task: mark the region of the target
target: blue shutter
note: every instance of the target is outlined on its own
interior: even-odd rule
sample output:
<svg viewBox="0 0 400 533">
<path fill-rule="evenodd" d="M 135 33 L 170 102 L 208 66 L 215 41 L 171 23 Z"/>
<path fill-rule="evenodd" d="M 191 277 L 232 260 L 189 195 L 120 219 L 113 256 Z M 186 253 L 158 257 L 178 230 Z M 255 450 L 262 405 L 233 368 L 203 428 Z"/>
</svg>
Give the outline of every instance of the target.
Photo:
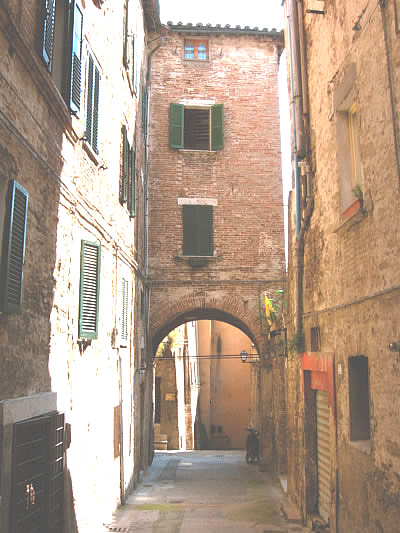
<svg viewBox="0 0 400 533">
<path fill-rule="evenodd" d="M 81 11 L 76 2 L 73 2 L 72 11 L 72 35 L 71 58 L 70 89 L 69 105 L 72 112 L 77 113 L 80 111 L 81 94 L 81 72 L 82 68 L 81 64 L 82 58 L 82 45 L 83 23 L 83 16 Z"/>
<path fill-rule="evenodd" d="M 22 302 L 23 274 L 25 250 L 27 213 L 28 203 L 28 192 L 20 185 L 16 181 L 12 180 L 9 186 L 9 196 L 7 217 L 4 231 L 1 279 L 0 310 L 7 313 L 16 312 L 21 312 Z"/>
<path fill-rule="evenodd" d="M 52 68 L 53 49 L 54 41 L 55 8 L 55 0 L 44 0 L 43 26 L 42 51 L 42 56 L 48 71 L 51 72 Z"/>
<path fill-rule="evenodd" d="M 101 249 L 99 244 L 82 240 L 81 247 L 81 264 L 80 287 L 79 324 L 79 338 L 94 339 L 98 338 L 98 321 L 99 299 L 100 275 L 100 269 Z"/>
</svg>

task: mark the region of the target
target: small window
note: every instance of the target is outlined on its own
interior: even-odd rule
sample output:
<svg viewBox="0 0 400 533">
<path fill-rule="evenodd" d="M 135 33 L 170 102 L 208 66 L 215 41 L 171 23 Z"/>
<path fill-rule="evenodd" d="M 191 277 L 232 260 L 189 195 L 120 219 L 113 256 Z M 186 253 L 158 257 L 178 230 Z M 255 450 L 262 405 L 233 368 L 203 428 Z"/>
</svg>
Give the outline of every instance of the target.
<svg viewBox="0 0 400 533">
<path fill-rule="evenodd" d="M 99 154 L 99 114 L 100 92 L 100 83 L 101 79 L 100 68 L 92 53 L 88 50 L 87 65 L 86 96 L 86 130 L 85 132 L 87 141 L 95 153 Z"/>
<path fill-rule="evenodd" d="M 319 352 L 321 348 L 320 333 L 320 328 L 318 327 L 312 327 L 310 331 L 311 343 L 311 352 Z"/>
<path fill-rule="evenodd" d="M 208 41 L 204 40 L 185 40 L 184 45 L 184 59 L 199 60 L 203 61 L 208 60 Z"/>
<path fill-rule="evenodd" d="M 92 339 L 97 339 L 98 335 L 99 288 L 100 284 L 100 265 L 101 249 L 99 244 L 82 240 L 81 245 L 81 264 L 80 287 L 79 324 L 79 338 Z"/>
<path fill-rule="evenodd" d="M 350 440 L 355 441 L 370 440 L 370 419 L 369 396 L 369 381 L 368 358 L 364 356 L 355 356 L 349 358 L 349 391 L 350 413 Z"/>
<path fill-rule="evenodd" d="M 170 106 L 170 147 L 174 149 L 203 150 L 221 150 L 224 146 L 224 108 L 223 104 L 217 104 L 210 107 L 192 107 L 172 103 Z"/>
<path fill-rule="evenodd" d="M 190 256 L 213 256 L 213 210 L 212 206 L 206 205 L 183 205 L 183 255 Z"/>
</svg>

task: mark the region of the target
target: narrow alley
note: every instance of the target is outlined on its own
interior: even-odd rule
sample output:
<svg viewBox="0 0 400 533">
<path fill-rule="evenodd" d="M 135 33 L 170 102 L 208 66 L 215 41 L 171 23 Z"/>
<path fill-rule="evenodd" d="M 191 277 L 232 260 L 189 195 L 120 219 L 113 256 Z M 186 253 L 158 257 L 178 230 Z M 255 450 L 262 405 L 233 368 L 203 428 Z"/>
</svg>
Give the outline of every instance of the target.
<svg viewBox="0 0 400 533">
<path fill-rule="evenodd" d="M 211 533 L 234 532 L 270 533 L 274 532 L 297 533 L 309 531 L 301 526 L 300 517 L 288 503 L 278 483 L 269 472 L 261 472 L 257 465 L 246 464 L 243 451 L 235 450 L 226 451 L 205 450 L 207 451 L 169 452 L 156 452 L 153 463 L 135 491 L 120 508 L 112 524 L 107 525 L 105 531 L 139 532 L 144 533 L 159 531 L 167 533 L 189 533 L 204 532 Z"/>
</svg>

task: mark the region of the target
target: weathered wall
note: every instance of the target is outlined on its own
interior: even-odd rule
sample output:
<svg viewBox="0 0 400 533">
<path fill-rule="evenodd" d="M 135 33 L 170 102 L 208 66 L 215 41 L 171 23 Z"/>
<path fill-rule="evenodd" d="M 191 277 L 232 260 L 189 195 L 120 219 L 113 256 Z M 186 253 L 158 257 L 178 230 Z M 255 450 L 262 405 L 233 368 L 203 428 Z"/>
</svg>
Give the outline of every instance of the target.
<svg viewBox="0 0 400 533">
<path fill-rule="evenodd" d="M 81 111 L 78 116 L 72 116 L 39 55 L 37 44 L 41 30 L 41 4 L 13 0 L 0 5 L 0 72 L 0 190 L 2 203 L 5 184 L 13 177 L 28 190 L 29 199 L 22 313 L 0 316 L 0 399 L 15 398 L 52 390 L 58 393 L 58 409 L 65 412 L 67 424 L 71 426 L 71 445 L 66 454 L 66 530 L 93 530 L 109 520 L 123 493 L 131 487 L 134 479 L 134 446 L 140 438 L 134 428 L 134 370 L 139 368 L 140 345 L 144 348 L 145 325 L 141 294 L 143 288 L 144 236 L 144 138 L 138 113 L 139 102 L 122 61 L 124 26 L 123 2 L 98 9 L 92 1 L 81 2 L 84 24 Z M 78 337 L 80 258 L 81 238 L 101 244 L 99 337 L 91 342 L 82 342 Z M 84 100 L 86 92 L 85 69 L 88 45 L 96 57 L 101 69 L 99 132 L 99 155 L 95 156 L 83 139 L 86 125 Z M 122 125 L 127 126 L 129 142 L 133 144 L 136 132 L 137 166 L 137 217 L 130 218 L 127 209 L 119 203 Z M 138 85 L 144 80 L 146 62 L 144 58 L 145 32 L 141 2 L 131 2 L 131 21 L 135 21 Z M 129 280 L 129 340 L 124 348 L 114 332 L 120 330 L 121 276 Z M 135 410 L 138 420 L 150 419 L 151 398 Z M 146 395 L 151 396 L 151 379 L 146 377 Z"/>
<path fill-rule="evenodd" d="M 304 258 L 304 327 L 306 352 L 311 352 L 310 328 L 319 326 L 321 339 L 320 351 L 329 354 L 334 368 L 336 420 L 331 414 L 330 444 L 332 468 L 330 488 L 332 497 L 330 519 L 337 531 L 368 532 L 397 530 L 399 517 L 400 469 L 397 437 L 393 431 L 400 423 L 396 390 L 399 386 L 399 354 L 389 351 L 389 343 L 398 340 L 399 292 L 399 215 L 397 207 L 399 192 L 399 172 L 395 153 L 400 149 L 392 131 L 398 131 L 398 103 L 399 99 L 397 59 L 400 52 L 400 45 L 394 8 L 397 2 L 386 3 L 382 14 L 380 3 L 366 5 L 360 1 L 349 3 L 341 0 L 335 2 L 325 1 L 325 15 L 305 14 L 314 208 L 309 228 L 306 232 Z M 300 360 L 293 352 L 289 359 L 289 489 L 291 495 L 309 516 L 314 511 L 310 486 L 316 482 L 307 474 L 311 462 L 315 460 L 303 446 L 303 431 L 309 432 L 306 420 L 309 407 L 304 401 Z M 363 209 L 352 216 L 343 212 L 340 191 L 343 144 L 339 137 L 341 113 L 347 95 L 356 103 L 359 120 L 360 157 L 362 173 Z M 350 439 L 349 374 L 349 356 L 367 356 L 369 372 L 370 439 L 364 443 Z M 292 227 L 289 267 L 289 323 L 295 312 L 295 276 L 294 198 L 293 194 L 291 223 Z M 388 72 L 388 64 L 392 71 L 395 120 L 393 124 Z M 386 27 L 389 56 L 386 49 L 383 19 Z M 315 363 L 321 360 L 321 354 L 312 354 Z M 295 335 L 291 324 L 289 337 Z"/>
</svg>

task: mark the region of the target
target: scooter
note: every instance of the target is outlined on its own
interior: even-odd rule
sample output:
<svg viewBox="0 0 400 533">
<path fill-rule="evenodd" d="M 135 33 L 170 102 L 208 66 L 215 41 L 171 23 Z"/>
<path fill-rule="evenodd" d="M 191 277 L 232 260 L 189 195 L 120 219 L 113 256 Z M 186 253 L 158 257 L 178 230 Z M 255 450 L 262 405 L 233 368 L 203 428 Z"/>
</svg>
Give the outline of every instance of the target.
<svg viewBox="0 0 400 533">
<path fill-rule="evenodd" d="M 251 463 L 259 463 L 259 440 L 258 435 L 259 435 L 258 431 L 252 428 L 246 428 L 249 433 L 246 442 L 246 463 L 250 464 Z"/>
</svg>

